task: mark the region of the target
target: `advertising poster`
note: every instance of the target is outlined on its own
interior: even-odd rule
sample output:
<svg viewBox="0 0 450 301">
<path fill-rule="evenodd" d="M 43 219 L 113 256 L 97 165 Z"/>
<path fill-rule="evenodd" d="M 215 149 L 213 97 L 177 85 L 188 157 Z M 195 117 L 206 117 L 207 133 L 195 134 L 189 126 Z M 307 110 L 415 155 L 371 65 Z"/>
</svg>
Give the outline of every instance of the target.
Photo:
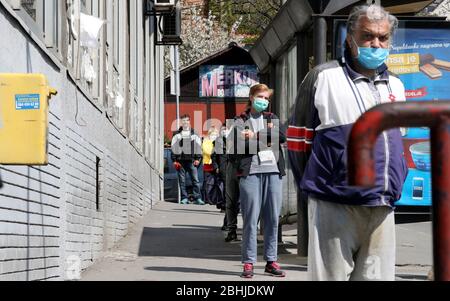
<svg viewBox="0 0 450 301">
<path fill-rule="evenodd" d="M 392 42 L 390 56 L 386 62 L 390 71 L 398 75 L 405 85 L 407 101 L 437 101 L 450 99 L 450 26 L 444 26 L 419 26 L 413 22 L 402 21 Z M 406 160 L 409 170 L 409 174 L 404 187 L 402 198 L 396 205 L 419 206 L 431 206 L 432 198 L 431 171 L 431 161 L 430 132 L 429 128 L 408 128 L 404 134 L 404 144 Z M 346 32 L 344 23 L 339 23 L 338 30 L 336 53 L 342 53 Z"/>
<path fill-rule="evenodd" d="M 397 74 L 405 85 L 407 101 L 421 101 L 450 100 L 450 29 L 428 28 L 400 28 L 395 37 L 387 64 L 391 72 Z M 408 129 L 404 138 L 405 154 L 409 170 L 409 174 L 405 184 L 402 198 L 398 204 L 400 205 L 431 206 L 432 198 L 431 171 L 431 159 L 430 130 L 426 127 Z"/>
<path fill-rule="evenodd" d="M 219 98 L 248 98 L 251 87 L 259 82 L 258 71 L 257 66 L 247 65 L 236 65 L 234 66 L 214 65 L 200 67 L 199 90 L 199 97 L 202 98 L 210 97 Z"/>
</svg>

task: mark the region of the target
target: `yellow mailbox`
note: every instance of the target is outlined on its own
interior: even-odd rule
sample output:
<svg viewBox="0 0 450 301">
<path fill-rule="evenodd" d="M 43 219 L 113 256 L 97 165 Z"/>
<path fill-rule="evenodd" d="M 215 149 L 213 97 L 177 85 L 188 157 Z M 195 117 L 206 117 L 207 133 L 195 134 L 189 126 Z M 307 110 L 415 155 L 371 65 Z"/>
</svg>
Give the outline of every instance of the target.
<svg viewBox="0 0 450 301">
<path fill-rule="evenodd" d="M 57 94 L 56 90 L 49 87 L 45 76 L 41 74 L 0 74 L 0 164 L 11 165 L 43 165 L 48 164 L 48 106 L 50 97 Z"/>
</svg>

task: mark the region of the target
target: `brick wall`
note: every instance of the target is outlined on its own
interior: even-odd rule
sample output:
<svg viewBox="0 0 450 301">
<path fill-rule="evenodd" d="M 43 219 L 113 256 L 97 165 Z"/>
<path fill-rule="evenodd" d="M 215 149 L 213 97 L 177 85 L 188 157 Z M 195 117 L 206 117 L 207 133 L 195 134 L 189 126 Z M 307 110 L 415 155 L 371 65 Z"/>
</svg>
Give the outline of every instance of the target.
<svg viewBox="0 0 450 301">
<path fill-rule="evenodd" d="M 4 187 L 0 192 L 0 281 L 5 280 L 17 281 L 24 280 L 42 280 L 61 279 L 61 253 L 61 183 L 61 122 L 56 115 L 50 113 L 49 156 L 50 164 L 44 167 L 24 166 L 0 166 Z"/>
</svg>

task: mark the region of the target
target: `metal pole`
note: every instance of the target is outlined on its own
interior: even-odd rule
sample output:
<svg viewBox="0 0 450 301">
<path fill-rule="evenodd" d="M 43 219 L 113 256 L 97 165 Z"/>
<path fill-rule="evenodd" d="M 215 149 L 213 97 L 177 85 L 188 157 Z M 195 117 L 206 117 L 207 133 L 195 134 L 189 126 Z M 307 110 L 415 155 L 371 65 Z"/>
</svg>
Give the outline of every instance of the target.
<svg viewBox="0 0 450 301">
<path fill-rule="evenodd" d="M 176 85 L 175 90 L 176 88 L 176 106 L 177 116 L 176 114 L 177 122 L 177 131 L 180 127 L 180 93 L 181 95 L 180 86 L 180 68 L 179 63 L 180 65 L 179 58 L 179 45 L 178 47 L 176 44 L 174 53 L 175 55 L 175 60 L 174 58 L 175 66 L 175 75 L 176 81 L 175 79 L 176 84 L 174 85 Z"/>
<path fill-rule="evenodd" d="M 297 193 L 297 218 L 298 216 L 297 225 L 297 255 L 300 257 L 308 257 L 309 239 L 309 231 L 308 208 L 308 201 L 304 196 L 303 198 L 300 192 Z"/>
<path fill-rule="evenodd" d="M 317 16 L 314 20 L 314 57 L 316 66 L 326 63 L 327 59 L 327 22 L 325 17 Z"/>
<path fill-rule="evenodd" d="M 432 130 L 432 172 L 433 176 L 432 181 L 433 209 L 433 229 L 434 261 L 434 272 L 436 280 L 450 281 L 450 238 L 449 234 L 450 224 L 450 162 L 447 155 L 450 154 L 450 117 L 442 117 L 437 124 Z"/>
<path fill-rule="evenodd" d="M 307 202 L 308 200 L 304 197 L 302 197 L 300 191 L 297 194 L 297 255 L 301 257 L 308 257 L 309 239 L 308 210 L 308 206 Z M 306 33 L 302 33 L 297 36 L 297 67 L 297 86 L 300 86 L 303 80 L 309 72 L 309 60 L 310 54 L 308 46 L 308 39 Z"/>
<path fill-rule="evenodd" d="M 173 51 L 174 59 L 173 57 L 174 67 L 175 88 L 176 104 L 176 114 L 177 132 L 180 128 L 180 91 L 180 71 L 179 64 L 180 66 L 179 57 L 179 47 L 178 45 L 174 45 Z M 178 202 L 180 205 L 182 200 L 181 197 L 181 188 L 179 184 L 178 187 Z"/>
</svg>

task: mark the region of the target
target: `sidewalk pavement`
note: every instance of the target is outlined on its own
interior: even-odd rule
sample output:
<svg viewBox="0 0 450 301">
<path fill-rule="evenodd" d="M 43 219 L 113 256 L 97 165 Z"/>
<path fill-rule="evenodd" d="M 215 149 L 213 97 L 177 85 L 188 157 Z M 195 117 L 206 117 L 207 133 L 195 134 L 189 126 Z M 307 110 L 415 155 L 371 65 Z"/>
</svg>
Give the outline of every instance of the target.
<svg viewBox="0 0 450 301">
<path fill-rule="evenodd" d="M 224 215 L 212 206 L 183 205 L 161 202 L 138 224 L 132 227 L 127 237 L 123 239 L 117 247 L 109 252 L 100 260 L 83 273 L 82 281 L 241 281 L 240 275 L 242 268 L 240 251 L 242 242 L 225 243 L 226 232 L 221 231 Z M 432 264 L 432 246 L 431 223 L 412 220 L 405 223 L 397 223 L 397 280 L 404 281 L 428 280 Z M 280 263 L 288 276 L 283 279 L 263 275 L 265 263 L 262 258 L 262 243 L 259 244 L 259 261 L 255 268 L 255 276 L 253 281 L 307 281 L 307 260 L 297 256 L 297 232 L 296 225 L 283 227 L 283 244 L 279 245 Z M 240 219 L 239 228 L 243 227 Z M 242 233 L 238 232 L 240 238 Z"/>
<path fill-rule="evenodd" d="M 219 212 L 214 206 L 181 205 L 172 203 L 161 202 L 157 204 L 149 214 L 138 224 L 131 229 L 128 236 L 121 241 L 117 248 L 105 254 L 104 258 L 97 262 L 82 274 L 82 281 L 241 281 L 240 274 L 242 270 L 240 259 L 241 242 L 225 243 L 226 232 L 221 231 L 224 214 Z M 264 269 L 265 263 L 262 258 L 262 242 L 258 246 L 259 261 L 255 268 L 255 277 L 252 281 L 307 281 L 307 273 L 306 258 L 297 257 L 297 231 L 295 227 L 283 227 L 283 244 L 279 244 L 280 263 L 287 274 L 286 278 L 276 278 L 264 275 Z M 240 229 L 243 221 L 239 219 Z M 239 239 L 242 233 L 238 232 Z"/>
</svg>

